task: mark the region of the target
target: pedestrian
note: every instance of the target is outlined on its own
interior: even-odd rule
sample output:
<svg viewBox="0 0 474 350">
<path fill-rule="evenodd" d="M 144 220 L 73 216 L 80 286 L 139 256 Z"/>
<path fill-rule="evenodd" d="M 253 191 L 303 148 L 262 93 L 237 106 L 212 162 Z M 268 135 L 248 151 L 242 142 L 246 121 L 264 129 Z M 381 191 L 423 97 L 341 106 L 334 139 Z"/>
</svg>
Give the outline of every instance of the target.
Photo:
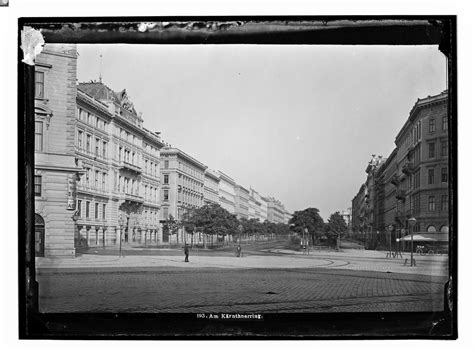
<svg viewBox="0 0 474 350">
<path fill-rule="evenodd" d="M 187 244 L 186 243 L 184 250 L 185 258 L 185 262 L 189 262 L 188 258 L 189 256 L 189 248 Z"/>
<path fill-rule="evenodd" d="M 237 257 L 241 257 L 241 247 L 242 246 L 238 245 L 237 250 Z"/>
</svg>

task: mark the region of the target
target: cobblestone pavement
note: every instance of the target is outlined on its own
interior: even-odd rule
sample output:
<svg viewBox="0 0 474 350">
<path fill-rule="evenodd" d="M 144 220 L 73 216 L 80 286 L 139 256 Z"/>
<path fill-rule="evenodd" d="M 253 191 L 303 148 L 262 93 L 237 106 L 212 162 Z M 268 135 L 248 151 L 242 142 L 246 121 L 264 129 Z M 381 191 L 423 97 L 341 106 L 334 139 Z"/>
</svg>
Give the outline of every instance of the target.
<svg viewBox="0 0 474 350">
<path fill-rule="evenodd" d="M 87 270 L 80 272 L 57 273 L 41 272 L 37 275 L 40 291 L 40 312 L 151 312 L 155 313 L 248 312 L 349 312 L 357 311 L 378 312 L 403 311 L 439 311 L 443 309 L 443 288 L 446 277 L 408 274 L 316 268 L 228 269 L 202 268 L 198 270 L 191 268 L 168 267 L 152 267 L 145 271 L 139 267 L 137 271 L 120 271 L 104 273 L 100 271 Z"/>
</svg>

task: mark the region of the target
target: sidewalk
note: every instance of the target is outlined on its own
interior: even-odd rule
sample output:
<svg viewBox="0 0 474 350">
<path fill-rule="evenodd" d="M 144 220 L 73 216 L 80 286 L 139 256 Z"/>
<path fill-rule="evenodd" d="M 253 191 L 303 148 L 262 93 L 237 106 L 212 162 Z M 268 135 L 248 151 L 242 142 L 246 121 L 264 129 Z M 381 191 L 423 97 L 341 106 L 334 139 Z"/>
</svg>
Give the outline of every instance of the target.
<svg viewBox="0 0 474 350">
<path fill-rule="evenodd" d="M 439 276 L 448 276 L 447 267 L 448 260 L 447 256 L 415 256 L 417 267 L 404 266 L 405 257 L 410 265 L 410 255 L 404 254 L 402 259 L 385 259 L 386 253 L 378 251 L 352 250 L 336 251 L 312 251 L 309 255 L 305 255 L 301 252 L 281 249 L 275 249 L 270 252 L 286 254 L 279 256 L 271 255 L 265 256 L 249 255 L 239 259 L 233 255 L 225 256 L 196 256 L 190 255 L 190 263 L 184 263 L 184 256 L 155 255 L 149 256 L 134 255 L 122 257 L 107 255 L 101 255 L 85 254 L 74 259 L 44 258 L 36 258 L 37 269 L 41 272 L 78 272 L 82 270 L 90 271 L 104 269 L 108 271 L 120 271 L 131 269 L 135 271 L 162 268 L 178 268 L 193 269 L 212 268 L 235 269 L 253 269 L 257 268 L 274 269 L 314 268 L 337 269 L 416 274 Z"/>
</svg>

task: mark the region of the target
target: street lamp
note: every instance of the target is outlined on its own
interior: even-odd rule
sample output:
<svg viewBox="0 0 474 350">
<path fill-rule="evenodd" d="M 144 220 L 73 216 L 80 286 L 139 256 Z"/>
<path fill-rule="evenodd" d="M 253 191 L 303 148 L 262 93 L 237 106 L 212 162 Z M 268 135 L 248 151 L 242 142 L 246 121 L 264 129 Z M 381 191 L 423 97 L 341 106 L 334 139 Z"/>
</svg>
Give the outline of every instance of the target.
<svg viewBox="0 0 474 350">
<path fill-rule="evenodd" d="M 408 225 L 410 230 L 411 238 L 411 266 L 414 266 L 413 253 L 413 229 L 416 223 L 416 219 L 413 217 L 412 217 L 408 219 Z"/>
<path fill-rule="evenodd" d="M 122 228 L 124 223 L 124 219 L 122 215 L 123 214 L 120 214 L 118 220 L 120 232 L 119 239 L 119 257 L 122 257 Z"/>
<path fill-rule="evenodd" d="M 394 228 L 393 225 L 389 225 L 388 227 L 389 235 L 389 253 L 388 257 L 390 258 L 392 257 L 391 244 L 391 236 L 393 228 Z"/>
<path fill-rule="evenodd" d="M 241 224 L 240 223 L 238 227 L 239 233 L 239 245 L 241 245 L 241 237 L 243 229 L 243 225 Z"/>
</svg>

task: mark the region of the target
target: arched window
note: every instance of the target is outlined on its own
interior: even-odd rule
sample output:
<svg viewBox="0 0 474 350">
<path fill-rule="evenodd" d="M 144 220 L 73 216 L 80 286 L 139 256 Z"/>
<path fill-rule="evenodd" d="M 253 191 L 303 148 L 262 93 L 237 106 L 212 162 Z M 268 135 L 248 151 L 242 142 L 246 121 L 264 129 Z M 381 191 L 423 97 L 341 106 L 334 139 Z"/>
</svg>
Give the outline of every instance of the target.
<svg viewBox="0 0 474 350">
<path fill-rule="evenodd" d="M 436 232 L 436 228 L 432 225 L 431 225 L 427 227 L 427 232 L 433 233 Z"/>
<path fill-rule="evenodd" d="M 449 227 L 447 225 L 443 225 L 440 229 L 441 232 L 444 233 L 449 233 Z"/>
</svg>

